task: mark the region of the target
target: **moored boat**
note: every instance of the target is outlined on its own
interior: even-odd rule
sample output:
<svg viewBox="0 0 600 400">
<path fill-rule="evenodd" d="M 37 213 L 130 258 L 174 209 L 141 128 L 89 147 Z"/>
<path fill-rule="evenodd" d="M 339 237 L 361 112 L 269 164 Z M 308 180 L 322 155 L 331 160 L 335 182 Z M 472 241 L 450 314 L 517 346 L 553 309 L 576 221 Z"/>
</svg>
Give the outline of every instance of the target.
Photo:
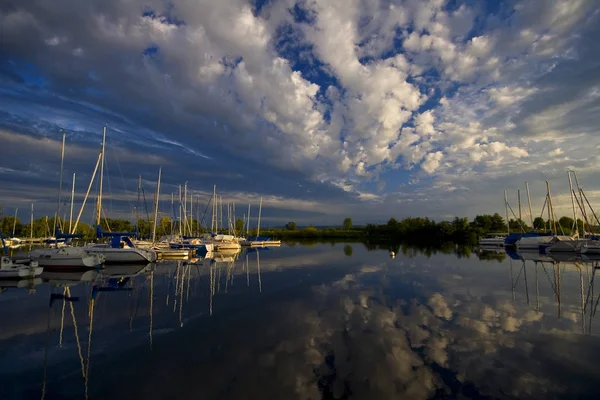
<svg viewBox="0 0 600 400">
<path fill-rule="evenodd" d="M 482 246 L 504 246 L 505 239 L 506 235 L 496 234 L 489 234 L 484 237 L 480 237 L 479 240 L 479 245 Z"/>
<path fill-rule="evenodd" d="M 41 267 L 69 267 L 92 268 L 100 266 L 106 260 L 102 254 L 93 254 L 80 247 L 60 247 L 62 248 L 39 249 L 31 251 L 29 254 L 30 259 L 37 262 Z"/>
<path fill-rule="evenodd" d="M 22 264 L 13 262 L 8 256 L 2 256 L 0 259 L 0 279 L 30 278 L 38 277 L 43 271 L 43 267 L 40 267 L 36 261 L 32 261 L 28 264 Z"/>
</svg>

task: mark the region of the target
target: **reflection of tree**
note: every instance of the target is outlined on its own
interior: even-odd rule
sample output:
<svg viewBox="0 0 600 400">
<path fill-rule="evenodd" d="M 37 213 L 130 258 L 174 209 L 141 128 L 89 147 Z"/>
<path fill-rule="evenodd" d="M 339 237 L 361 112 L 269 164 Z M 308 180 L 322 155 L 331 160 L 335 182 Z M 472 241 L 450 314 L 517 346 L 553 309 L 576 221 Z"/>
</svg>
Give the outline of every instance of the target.
<svg viewBox="0 0 600 400">
<path fill-rule="evenodd" d="M 345 245 L 343 249 L 346 256 L 352 256 L 353 252 L 353 247 L 349 245 Z"/>
<path fill-rule="evenodd" d="M 501 252 L 491 251 L 487 251 L 483 250 L 476 253 L 477 256 L 479 260 L 487 260 L 491 261 L 496 260 L 499 262 L 501 262 L 506 259 L 507 254 L 503 251 Z"/>
</svg>

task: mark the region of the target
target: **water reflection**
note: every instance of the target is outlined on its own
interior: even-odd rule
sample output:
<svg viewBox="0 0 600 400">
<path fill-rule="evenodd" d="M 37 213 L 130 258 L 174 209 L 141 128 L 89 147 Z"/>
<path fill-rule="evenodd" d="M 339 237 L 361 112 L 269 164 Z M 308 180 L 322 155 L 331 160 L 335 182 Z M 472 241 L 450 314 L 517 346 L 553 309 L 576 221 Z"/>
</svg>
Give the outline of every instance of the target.
<svg viewBox="0 0 600 400">
<path fill-rule="evenodd" d="M 466 257 L 466 252 L 399 247 L 396 259 L 390 259 L 388 246 L 370 251 L 361 244 L 328 244 L 309 247 L 298 246 L 277 249 L 226 254 L 207 259 L 67 274 L 45 274 L 33 293 L 11 288 L 0 295 L 0 318 L 8 323 L 0 326 L 0 379 L 7 398 L 109 398 L 113 399 L 212 398 L 384 399 L 389 398 L 592 398 L 599 375 L 594 365 L 600 346 L 598 335 L 593 328 L 600 295 L 594 285 L 599 261 L 507 255 Z"/>
</svg>

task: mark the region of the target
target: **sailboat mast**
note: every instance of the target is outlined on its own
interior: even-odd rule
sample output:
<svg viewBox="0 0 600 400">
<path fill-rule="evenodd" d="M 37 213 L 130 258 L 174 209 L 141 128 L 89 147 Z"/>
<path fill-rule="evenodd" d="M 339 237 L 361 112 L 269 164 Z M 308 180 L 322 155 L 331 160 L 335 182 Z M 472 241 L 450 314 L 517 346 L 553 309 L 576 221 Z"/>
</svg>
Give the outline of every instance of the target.
<svg viewBox="0 0 600 400">
<path fill-rule="evenodd" d="M 33 239 L 33 232 L 34 214 L 34 205 L 32 202 L 31 207 L 31 218 L 30 235 L 30 239 Z"/>
<path fill-rule="evenodd" d="M 54 220 L 53 229 L 51 236 L 56 235 L 56 230 L 58 217 L 60 212 L 60 207 L 62 187 L 63 174 L 64 160 L 64 153 L 65 145 L 66 133 L 63 132 L 62 138 L 61 159 L 60 175 L 59 182 L 58 194 L 57 203 L 57 209 Z"/>
<path fill-rule="evenodd" d="M 554 211 L 552 203 L 550 187 L 550 185 L 548 181 L 546 181 L 548 200 L 548 206 L 549 220 L 549 224 L 551 225 L 553 232 L 557 233 L 556 226 L 556 222 L 554 216 Z"/>
<path fill-rule="evenodd" d="M 174 221 L 176 217 L 174 211 L 174 193 L 172 193 L 171 196 L 171 212 L 173 213 L 171 221 L 171 235 L 173 235 L 174 229 Z"/>
<path fill-rule="evenodd" d="M 219 196 L 220 204 L 220 229 L 223 230 L 223 203 L 222 196 Z"/>
<path fill-rule="evenodd" d="M 183 230 L 185 236 L 187 229 L 187 183 L 186 181 L 184 185 L 183 202 L 183 211 L 184 225 Z"/>
<path fill-rule="evenodd" d="M 508 212 L 508 206 L 507 193 L 505 189 L 504 191 L 505 207 L 505 211 L 507 227 L 507 232 L 509 236 L 510 234 L 510 228 Z"/>
<path fill-rule="evenodd" d="M 583 189 L 580 187 L 577 175 L 575 171 L 570 171 L 573 173 L 578 191 L 580 199 L 580 202 L 582 206 L 582 214 L 584 221 L 588 224 L 590 228 L 590 232 L 594 232 L 593 231 L 587 217 L 587 213 L 584 201 L 584 196 Z M 594 213 L 593 209 L 592 208 L 592 213 Z M 585 230 L 584 232 L 583 231 L 585 237 Z M 587 203 L 587 198 L 586 201 Z"/>
<path fill-rule="evenodd" d="M 260 231 L 261 214 L 262 208 L 262 197 L 260 198 L 259 209 L 258 219 L 257 230 L 257 238 L 258 238 Z"/>
<path fill-rule="evenodd" d="M 577 218 L 576 216 L 575 201 L 573 188 L 571 175 L 570 171 L 566 171 L 568 172 L 569 185 L 570 189 L 570 195 L 572 204 L 573 218 L 573 222 L 576 234 L 577 236 L 578 234 Z M 573 231 L 573 226 L 571 228 Z"/>
<path fill-rule="evenodd" d="M 522 220 L 522 216 L 521 199 L 520 190 L 519 188 L 517 192 L 518 202 L 519 220 L 520 223 Z"/>
<path fill-rule="evenodd" d="M 190 228 L 189 227 L 190 233 L 191 237 L 192 236 L 194 235 L 193 226 L 194 228 L 193 219 L 193 195 L 190 191 L 190 224 L 189 222 Z"/>
<path fill-rule="evenodd" d="M 216 204 L 216 185 L 214 185 L 213 188 L 212 210 L 211 223 L 211 232 L 215 232 L 215 224 L 216 220 L 215 216 Z"/>
<path fill-rule="evenodd" d="M 15 237 L 16 225 L 18 209 L 17 207 L 15 210 L 15 213 L 13 223 L 12 237 L 14 238 Z"/>
<path fill-rule="evenodd" d="M 102 203 L 103 181 L 103 174 L 105 158 L 105 148 L 106 130 L 106 126 L 104 126 L 103 135 L 101 155 L 100 173 L 99 192 L 98 198 L 97 211 L 96 222 L 97 226 L 100 226 L 101 217 Z"/>
<path fill-rule="evenodd" d="M 250 204 L 248 204 L 248 212 L 247 216 L 246 231 L 246 236 L 249 236 L 249 230 L 250 214 Z"/>
<path fill-rule="evenodd" d="M 73 173 L 72 184 L 71 199 L 70 210 L 69 229 L 69 233 L 71 233 L 73 216 L 74 200 L 75 184 L 75 180 L 76 176 L 75 172 Z"/>
<path fill-rule="evenodd" d="M 137 198 L 135 218 L 136 218 L 136 224 L 138 224 L 140 219 L 139 214 L 140 200 L 142 184 L 142 176 L 140 175 L 139 174 L 138 179 Z"/>
<path fill-rule="evenodd" d="M 154 216 L 154 221 L 152 237 L 152 243 L 154 244 L 156 241 L 156 232 L 158 213 L 160 190 L 161 174 L 162 168 L 159 168 L 158 180 L 157 187 L 156 196 L 156 200 Z"/>
<path fill-rule="evenodd" d="M 179 200 L 179 219 L 178 217 L 179 223 L 179 235 L 181 236 L 183 235 L 182 228 L 182 214 L 181 216 L 182 208 L 181 200 L 182 192 L 181 185 L 178 185 L 178 189 L 179 193 L 178 192 Z"/>
<path fill-rule="evenodd" d="M 528 183 L 526 181 L 525 183 L 527 195 L 529 212 L 531 223 L 532 228 L 533 230 L 534 220 L 532 212 L 531 201 Z"/>
</svg>

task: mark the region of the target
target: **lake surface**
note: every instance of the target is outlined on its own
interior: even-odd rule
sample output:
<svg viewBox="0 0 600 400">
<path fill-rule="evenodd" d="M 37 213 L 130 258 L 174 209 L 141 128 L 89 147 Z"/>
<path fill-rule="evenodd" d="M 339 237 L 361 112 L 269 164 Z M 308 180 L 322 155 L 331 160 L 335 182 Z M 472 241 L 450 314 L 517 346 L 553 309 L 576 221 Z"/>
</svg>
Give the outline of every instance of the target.
<svg viewBox="0 0 600 400">
<path fill-rule="evenodd" d="M 600 291 L 594 262 L 512 260 L 504 254 L 446 254 L 403 248 L 393 260 L 386 250 L 369 251 L 363 244 L 321 244 L 308 247 L 299 245 L 241 254 L 235 259 L 204 260 L 200 266 L 174 261 L 145 266 L 109 267 L 99 273 L 47 273 L 31 287 L 9 288 L 0 295 L 0 399 L 369 399 L 492 398 L 511 399 L 596 398 L 600 390 L 600 330 L 595 317 Z"/>
</svg>

